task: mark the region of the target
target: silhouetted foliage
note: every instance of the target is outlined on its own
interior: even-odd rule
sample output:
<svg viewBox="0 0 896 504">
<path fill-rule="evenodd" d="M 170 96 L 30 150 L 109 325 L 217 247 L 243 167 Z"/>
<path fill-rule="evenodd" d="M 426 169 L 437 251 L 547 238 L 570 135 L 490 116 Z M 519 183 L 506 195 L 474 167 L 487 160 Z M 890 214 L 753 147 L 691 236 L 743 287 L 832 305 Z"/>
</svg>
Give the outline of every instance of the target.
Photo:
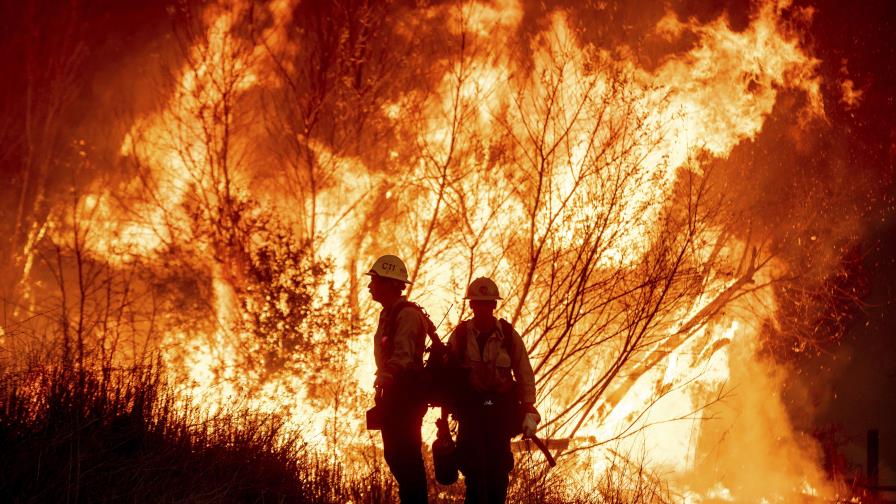
<svg viewBox="0 0 896 504">
<path fill-rule="evenodd" d="M 184 502 L 332 502 L 342 487 L 340 470 L 316 460 L 297 436 L 286 431 L 281 417 L 236 410 L 208 415 L 180 403 L 163 377 L 162 368 L 155 366 L 119 370 L 107 376 L 89 371 L 79 372 L 61 367 L 35 367 L 21 374 L 3 374 L 0 385 L 0 440 L 4 447 L 0 456 L 0 492 L 6 501 L 21 502 Z"/>
</svg>

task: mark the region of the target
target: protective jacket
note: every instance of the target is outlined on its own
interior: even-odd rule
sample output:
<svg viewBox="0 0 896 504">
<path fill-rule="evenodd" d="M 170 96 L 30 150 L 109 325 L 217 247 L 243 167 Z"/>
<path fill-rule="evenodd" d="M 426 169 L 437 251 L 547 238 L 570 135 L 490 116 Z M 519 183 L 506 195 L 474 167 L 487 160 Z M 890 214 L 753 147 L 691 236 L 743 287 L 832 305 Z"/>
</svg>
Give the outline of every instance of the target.
<svg viewBox="0 0 896 504">
<path fill-rule="evenodd" d="M 415 378 L 423 366 L 422 361 L 428 321 L 419 309 L 405 303 L 406 298 L 402 296 L 392 305 L 381 311 L 374 339 L 374 349 L 377 379 L 382 387 L 382 394 L 377 400 L 377 407 L 382 408 L 381 431 L 385 460 L 398 484 L 399 499 L 402 504 L 427 503 L 427 479 L 421 449 L 421 424 L 427 408 L 426 403 L 420 400 Z"/>
<path fill-rule="evenodd" d="M 399 304 L 406 301 L 406 297 L 402 296 L 393 306 L 381 309 L 377 329 L 374 336 L 374 355 L 377 369 L 376 373 L 377 377 L 390 381 L 397 379 L 408 371 L 418 371 L 422 369 L 428 321 L 420 310 L 408 305 L 401 307 L 398 313 L 393 315 L 391 311 Z M 394 327 L 388 327 L 389 323 L 394 323 Z"/>
<path fill-rule="evenodd" d="M 534 403 L 536 398 L 534 374 L 524 343 L 520 336 L 510 324 L 499 320 L 495 325 L 495 329 L 488 335 L 480 351 L 480 334 L 471 319 L 462 322 L 451 335 L 448 342 L 450 354 L 459 357 L 461 366 L 469 369 L 469 385 L 475 391 L 505 393 L 510 392 L 514 385 L 514 377 L 519 391 L 519 400 L 524 403 Z"/>
</svg>

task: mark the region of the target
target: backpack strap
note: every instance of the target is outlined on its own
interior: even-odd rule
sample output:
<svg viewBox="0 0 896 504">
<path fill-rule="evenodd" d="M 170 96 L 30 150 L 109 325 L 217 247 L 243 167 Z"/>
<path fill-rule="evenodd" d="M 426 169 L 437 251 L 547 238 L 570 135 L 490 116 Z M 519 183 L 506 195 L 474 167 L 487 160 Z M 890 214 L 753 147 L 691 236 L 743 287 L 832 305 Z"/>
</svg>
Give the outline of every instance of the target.
<svg viewBox="0 0 896 504">
<path fill-rule="evenodd" d="M 390 308 L 386 318 L 382 342 L 383 357 L 387 360 L 390 358 L 394 350 L 394 326 L 395 328 L 398 313 L 404 308 L 411 305 L 411 303 L 407 301 L 400 301 Z"/>
<path fill-rule="evenodd" d="M 504 349 L 511 358 L 513 358 L 513 351 L 512 353 L 513 343 L 514 343 L 512 338 L 514 331 L 512 326 L 510 322 L 502 318 L 497 321 L 501 327 L 502 332 L 504 337 L 502 341 Z"/>
<path fill-rule="evenodd" d="M 466 351 L 468 333 L 467 322 L 462 320 L 455 328 L 457 345 L 458 351 L 458 355 L 453 356 L 457 358 L 458 362 L 463 362 Z"/>
<path fill-rule="evenodd" d="M 391 308 L 386 319 L 386 325 L 384 330 L 383 343 L 383 355 L 388 360 L 391 356 L 394 349 L 394 330 L 397 320 L 398 315 L 404 308 L 411 307 L 416 309 L 424 316 L 426 328 L 426 333 L 434 345 L 440 348 L 443 344 L 436 333 L 436 327 L 432 322 L 427 312 L 419 305 L 413 302 L 404 300 L 397 303 Z"/>
<path fill-rule="evenodd" d="M 511 323 L 502 318 L 498 320 L 503 336 L 502 345 L 508 355 L 512 358 L 513 354 L 512 350 L 513 346 L 512 336 L 513 330 Z M 457 332 L 456 340 L 461 353 L 461 359 L 466 350 L 468 334 L 467 321 L 461 321 L 454 330 Z"/>
</svg>

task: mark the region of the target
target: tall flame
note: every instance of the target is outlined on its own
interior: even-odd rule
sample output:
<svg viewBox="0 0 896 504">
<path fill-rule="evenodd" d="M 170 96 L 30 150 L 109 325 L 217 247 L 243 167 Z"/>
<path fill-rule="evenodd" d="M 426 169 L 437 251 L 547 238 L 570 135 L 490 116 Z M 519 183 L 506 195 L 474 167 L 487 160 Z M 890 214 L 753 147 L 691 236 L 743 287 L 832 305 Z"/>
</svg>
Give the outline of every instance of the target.
<svg viewBox="0 0 896 504">
<path fill-rule="evenodd" d="M 377 169 L 366 165 L 372 158 L 311 138 L 300 138 L 316 165 L 336 167 L 342 177 L 312 196 L 320 212 L 318 254 L 337 257 L 339 289 L 355 285 L 359 267 L 390 246 L 406 255 L 415 277 L 413 294 L 438 318 L 460 305 L 459 292 L 473 275 L 494 275 L 508 295 L 504 309 L 525 332 L 535 360 L 547 356 L 548 341 L 534 325 L 541 307 L 527 305 L 527 284 L 550 295 L 549 265 L 540 260 L 526 282 L 510 284 L 527 246 L 539 240 L 566 261 L 594 223 L 613 215 L 604 228 L 595 271 L 638 271 L 656 249 L 673 202 L 687 178 L 704 176 L 700 156 L 722 158 L 761 131 L 782 89 L 805 96 L 804 119 L 824 116 L 816 65 L 784 18 L 790 2 L 768 0 L 757 7 L 746 28 L 736 32 L 723 17 L 704 25 L 668 14 L 656 24 L 654 34 L 671 41 L 690 34 L 696 42 L 652 69 L 640 67 L 629 47 L 597 48 L 580 41 L 567 14 L 555 11 L 522 52 L 511 43 L 521 32 L 525 9 L 521 3 L 508 0 L 433 6 L 396 21 L 408 31 L 445 18 L 447 36 L 458 48 L 436 66 L 440 71 L 431 90 L 410 89 L 393 93 L 378 111 L 394 128 L 395 144 Z M 708 220 L 695 234 L 692 254 L 706 261 L 702 289 L 683 301 L 628 363 L 625 373 L 595 401 L 593 410 L 576 429 L 568 422 L 553 433 L 596 448 L 590 451 L 595 473 L 607 469 L 603 448 L 642 456 L 651 469 L 668 476 L 684 501 L 729 500 L 751 502 L 830 492 L 811 446 L 791 425 L 778 393 L 785 378 L 756 354 L 763 324 L 776 317 L 775 299 L 770 284 L 783 265 L 771 260 L 739 276 L 754 244 L 735 238 L 720 224 Z M 222 199 L 229 191 L 244 192 L 287 215 L 296 202 L 273 182 L 253 180 L 253 169 L 232 159 L 265 160 L 252 149 L 262 148 L 264 131 L 235 121 L 235 109 L 259 106 L 247 98 L 259 90 L 278 86 L 268 57 L 296 52 L 286 32 L 295 5 L 280 0 L 268 7 L 272 21 L 257 39 L 234 36 L 242 6 L 209 7 L 206 33 L 195 42 L 164 110 L 136 121 L 120 150 L 148 167 L 157 199 L 136 209 L 139 219 L 113 215 L 106 192 L 90 196 L 82 203 L 107 224 L 93 251 L 111 258 L 121 248 L 149 259 L 168 242 L 204 248 L 191 234 L 184 208 L 191 192 Z M 251 387 L 234 357 L 241 335 L 230 332 L 240 306 L 231 264 L 219 258 L 210 260 L 217 330 L 210 334 L 171 333 L 163 344 L 171 363 L 189 377 L 185 392 L 200 400 L 224 403 Z M 331 419 L 344 413 L 305 400 L 306 386 L 298 377 L 280 375 L 254 387 L 249 403 L 267 411 L 285 412 L 322 447 L 335 440 Z M 540 405 L 549 417 L 569 403 L 576 387 L 589 387 L 612 360 L 610 346 L 594 351 L 573 374 L 547 378 Z M 358 336 L 347 351 L 354 385 L 364 387 L 374 367 L 366 336 Z M 209 129 L 241 125 L 229 147 L 209 142 Z M 353 410 L 354 420 L 341 426 L 346 437 L 359 440 L 360 414 Z M 357 314 L 373 313 L 369 301 L 361 299 Z M 762 287 L 742 296 L 746 281 Z M 607 327 L 618 331 L 625 323 L 613 320 Z"/>
</svg>

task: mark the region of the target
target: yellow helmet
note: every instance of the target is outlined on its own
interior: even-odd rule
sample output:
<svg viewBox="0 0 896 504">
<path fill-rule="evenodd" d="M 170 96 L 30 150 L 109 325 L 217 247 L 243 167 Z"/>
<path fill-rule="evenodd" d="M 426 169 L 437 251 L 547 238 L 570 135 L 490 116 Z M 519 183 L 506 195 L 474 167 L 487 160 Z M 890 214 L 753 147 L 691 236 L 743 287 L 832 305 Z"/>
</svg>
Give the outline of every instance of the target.
<svg viewBox="0 0 896 504">
<path fill-rule="evenodd" d="M 480 277 L 473 280 L 468 287 L 466 295 L 464 299 L 473 300 L 497 300 L 502 299 L 499 294 L 498 288 L 494 281 L 486 277 Z"/>
<path fill-rule="evenodd" d="M 368 275 L 388 278 L 400 281 L 407 284 L 411 283 L 408 279 L 408 274 L 407 269 L 403 261 L 396 256 L 392 255 L 384 255 L 377 259 L 371 268 L 366 274 Z"/>
</svg>

